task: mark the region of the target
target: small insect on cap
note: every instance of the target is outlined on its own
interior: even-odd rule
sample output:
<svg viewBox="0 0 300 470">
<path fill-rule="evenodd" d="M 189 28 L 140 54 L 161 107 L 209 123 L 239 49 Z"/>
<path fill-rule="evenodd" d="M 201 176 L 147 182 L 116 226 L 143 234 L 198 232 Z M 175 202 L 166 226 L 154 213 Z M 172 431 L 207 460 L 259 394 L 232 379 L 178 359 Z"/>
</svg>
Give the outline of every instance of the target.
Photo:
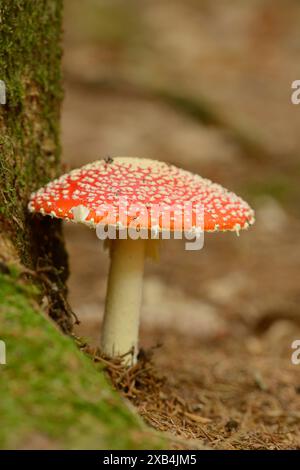
<svg viewBox="0 0 300 470">
<path fill-rule="evenodd" d="M 114 224 L 128 227 L 137 217 L 137 212 L 139 208 L 144 210 L 144 217 L 141 217 L 141 226 L 145 225 L 149 229 L 176 229 L 176 220 L 188 203 L 191 207 L 190 226 L 197 229 L 197 207 L 203 207 L 203 216 L 202 227 L 206 231 L 239 231 L 254 223 L 254 212 L 247 203 L 233 193 L 207 179 L 163 162 L 149 159 L 142 159 L 130 157 L 109 157 L 103 160 L 99 160 L 72 171 L 51 182 L 31 196 L 29 204 L 29 211 L 86 224 L 94 227 L 100 224 Z M 170 215 L 169 219 L 163 217 L 168 211 Z M 123 204 L 122 218 L 119 211 Z M 155 211 L 156 207 L 160 207 L 160 212 Z"/>
</svg>

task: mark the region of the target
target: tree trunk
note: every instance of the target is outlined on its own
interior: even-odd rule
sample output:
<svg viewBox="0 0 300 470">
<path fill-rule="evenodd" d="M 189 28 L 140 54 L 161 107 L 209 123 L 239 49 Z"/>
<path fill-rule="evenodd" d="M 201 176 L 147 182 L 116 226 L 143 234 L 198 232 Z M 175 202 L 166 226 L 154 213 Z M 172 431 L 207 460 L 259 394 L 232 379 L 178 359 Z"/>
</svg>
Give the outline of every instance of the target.
<svg viewBox="0 0 300 470">
<path fill-rule="evenodd" d="M 0 79 L 4 82 L 6 90 L 6 104 L 0 104 L 0 257 L 5 264 L 22 263 L 41 285 L 43 294 L 48 302 L 49 313 L 60 325 L 64 331 L 70 331 L 72 327 L 72 315 L 65 300 L 65 282 L 67 275 L 67 260 L 63 242 L 60 222 L 47 217 L 29 216 L 27 206 L 29 194 L 61 173 L 60 164 L 59 118 L 62 97 L 61 64 L 62 0 L 0 0 Z"/>
</svg>

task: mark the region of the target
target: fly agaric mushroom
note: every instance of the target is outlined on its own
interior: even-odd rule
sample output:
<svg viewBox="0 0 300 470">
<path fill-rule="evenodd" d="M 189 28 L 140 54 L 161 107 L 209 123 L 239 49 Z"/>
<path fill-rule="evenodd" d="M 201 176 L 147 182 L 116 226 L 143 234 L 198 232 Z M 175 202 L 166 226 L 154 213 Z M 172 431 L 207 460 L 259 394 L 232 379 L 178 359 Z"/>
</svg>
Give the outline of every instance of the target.
<svg viewBox="0 0 300 470">
<path fill-rule="evenodd" d="M 153 160 L 128 157 L 118 157 L 96 161 L 74 170 L 51 182 L 31 196 L 29 204 L 29 211 L 88 225 L 93 227 L 113 226 L 119 230 L 121 226 L 127 230 L 137 217 L 127 209 L 121 220 L 119 211 L 122 198 L 127 201 L 129 207 L 136 204 L 146 207 L 146 217 L 140 226 L 147 230 L 175 230 L 174 213 L 186 203 L 192 203 L 193 207 L 200 204 L 204 211 L 204 219 L 201 231 L 239 231 L 254 223 L 254 213 L 247 203 L 221 186 L 199 176 L 166 163 Z M 101 341 L 102 351 L 109 356 L 126 355 L 131 349 L 132 357 L 125 359 L 128 363 L 135 363 L 138 350 L 138 335 L 144 264 L 144 260 L 152 240 L 139 239 L 119 239 L 109 240 L 111 260 Z M 173 213 L 166 227 L 162 214 L 168 207 Z M 190 223 L 191 229 L 199 229 L 193 208 Z M 157 218 L 153 216 L 152 208 L 159 205 L 161 212 Z"/>
</svg>

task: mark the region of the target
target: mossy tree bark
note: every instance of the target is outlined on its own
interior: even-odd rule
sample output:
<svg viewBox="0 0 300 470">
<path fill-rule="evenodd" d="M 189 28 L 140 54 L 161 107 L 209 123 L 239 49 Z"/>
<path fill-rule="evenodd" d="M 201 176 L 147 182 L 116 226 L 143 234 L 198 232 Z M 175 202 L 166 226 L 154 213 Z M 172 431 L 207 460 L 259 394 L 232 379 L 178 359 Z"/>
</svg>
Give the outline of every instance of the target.
<svg viewBox="0 0 300 470">
<path fill-rule="evenodd" d="M 0 107 L 0 256 L 4 262 L 8 263 L 18 258 L 22 264 L 34 271 L 42 285 L 49 301 L 49 313 L 61 326 L 63 330 L 70 331 L 72 323 L 71 314 L 64 299 L 67 270 L 67 262 L 61 234 L 61 226 L 59 222 L 47 218 L 29 217 L 27 209 L 29 194 L 59 174 L 60 167 L 59 117 L 62 97 L 61 66 L 62 0 L 0 0 L 0 78 L 6 84 L 7 103 Z"/>
</svg>

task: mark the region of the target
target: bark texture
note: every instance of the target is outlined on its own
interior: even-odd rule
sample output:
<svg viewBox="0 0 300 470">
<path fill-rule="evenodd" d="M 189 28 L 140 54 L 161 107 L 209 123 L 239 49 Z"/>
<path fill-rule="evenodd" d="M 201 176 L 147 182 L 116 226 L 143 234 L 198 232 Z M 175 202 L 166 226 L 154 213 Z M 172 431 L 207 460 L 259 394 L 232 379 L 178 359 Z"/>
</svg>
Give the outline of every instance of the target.
<svg viewBox="0 0 300 470">
<path fill-rule="evenodd" d="M 60 165 L 59 117 L 62 97 L 61 62 L 62 0 L 0 0 L 0 79 L 5 82 L 7 98 L 6 104 L 0 106 L 0 258 L 6 263 L 19 261 L 28 268 L 32 270 L 47 297 L 50 315 L 57 321 L 65 331 L 70 331 L 72 323 L 71 314 L 64 299 L 65 291 L 64 282 L 67 276 L 67 261 L 59 222 L 46 218 L 28 216 L 27 205 L 30 193 L 54 178 L 61 172 Z"/>
</svg>

